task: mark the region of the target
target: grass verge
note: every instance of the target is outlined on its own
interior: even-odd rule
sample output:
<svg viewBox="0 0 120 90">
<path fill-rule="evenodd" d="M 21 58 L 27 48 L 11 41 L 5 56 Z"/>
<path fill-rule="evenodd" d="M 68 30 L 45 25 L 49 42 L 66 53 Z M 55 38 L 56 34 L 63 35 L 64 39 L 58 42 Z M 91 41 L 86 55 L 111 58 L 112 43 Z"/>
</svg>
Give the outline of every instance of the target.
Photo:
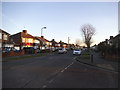
<svg viewBox="0 0 120 90">
<path fill-rule="evenodd" d="M 78 58 L 83 59 L 90 59 L 90 55 L 82 55 Z"/>
<path fill-rule="evenodd" d="M 23 56 L 11 57 L 3 58 L 2 62 L 4 62 L 16 60 L 20 60 L 30 58 L 38 57 L 42 56 L 49 55 L 49 53 L 40 53 L 36 54 L 31 54 Z"/>
</svg>

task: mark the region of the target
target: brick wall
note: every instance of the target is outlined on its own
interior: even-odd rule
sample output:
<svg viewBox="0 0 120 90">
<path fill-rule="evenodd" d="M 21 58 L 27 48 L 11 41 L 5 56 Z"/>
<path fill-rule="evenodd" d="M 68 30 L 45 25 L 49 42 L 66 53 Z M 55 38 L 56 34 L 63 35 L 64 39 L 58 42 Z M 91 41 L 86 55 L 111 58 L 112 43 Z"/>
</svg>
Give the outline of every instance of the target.
<svg viewBox="0 0 120 90">
<path fill-rule="evenodd" d="M 24 55 L 24 50 L 19 51 L 21 52 L 17 52 L 11 51 L 7 53 L 2 53 L 2 57 L 6 57 L 13 56 L 17 56 Z"/>
<path fill-rule="evenodd" d="M 111 55 L 107 54 L 105 57 L 106 59 L 114 61 L 120 61 L 120 56 L 118 55 Z"/>
</svg>

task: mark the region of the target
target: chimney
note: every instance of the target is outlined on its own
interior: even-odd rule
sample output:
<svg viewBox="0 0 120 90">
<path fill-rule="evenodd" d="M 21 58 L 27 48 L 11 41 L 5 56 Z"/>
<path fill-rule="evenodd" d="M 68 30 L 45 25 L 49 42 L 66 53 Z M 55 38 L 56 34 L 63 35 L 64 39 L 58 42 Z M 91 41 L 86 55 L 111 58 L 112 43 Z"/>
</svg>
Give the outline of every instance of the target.
<svg viewBox="0 0 120 90">
<path fill-rule="evenodd" d="M 110 36 L 110 39 L 113 39 L 113 36 Z"/>
<path fill-rule="evenodd" d="M 44 36 L 41 36 L 41 38 L 44 38 Z"/>
<path fill-rule="evenodd" d="M 108 44 L 108 39 L 105 39 L 105 43 Z"/>
<path fill-rule="evenodd" d="M 27 34 L 27 30 L 23 30 L 23 33 Z"/>
</svg>

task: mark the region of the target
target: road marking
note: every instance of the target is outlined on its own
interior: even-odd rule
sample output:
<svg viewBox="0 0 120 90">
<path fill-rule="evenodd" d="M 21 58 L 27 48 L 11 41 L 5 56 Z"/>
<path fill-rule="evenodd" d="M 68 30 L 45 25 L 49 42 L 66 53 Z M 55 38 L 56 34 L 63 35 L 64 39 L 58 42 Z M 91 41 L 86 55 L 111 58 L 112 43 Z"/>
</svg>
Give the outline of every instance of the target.
<svg viewBox="0 0 120 90">
<path fill-rule="evenodd" d="M 77 56 L 72 59 L 74 60 L 78 57 Z"/>
<path fill-rule="evenodd" d="M 66 66 L 65 71 L 67 68 Z"/>
<path fill-rule="evenodd" d="M 48 86 L 45 85 L 41 88 L 46 88 Z"/>
<path fill-rule="evenodd" d="M 63 72 L 67 69 L 72 65 L 74 64 L 74 60 L 71 64 L 64 68 L 61 72 Z"/>
<path fill-rule="evenodd" d="M 65 70 L 64 69 L 60 72 L 64 72 Z"/>
<path fill-rule="evenodd" d="M 73 61 L 73 62 L 62 70 L 60 72 L 62 73 L 72 65 L 73 65 L 75 61 Z M 53 79 L 48 82 L 51 83 L 55 80 Z M 43 88 L 46 88 L 48 86 L 44 85 Z M 58 72 L 57 70 L 56 72 Z"/>
<path fill-rule="evenodd" d="M 48 82 L 50 83 L 54 82 L 53 81 L 53 79 Z"/>
</svg>

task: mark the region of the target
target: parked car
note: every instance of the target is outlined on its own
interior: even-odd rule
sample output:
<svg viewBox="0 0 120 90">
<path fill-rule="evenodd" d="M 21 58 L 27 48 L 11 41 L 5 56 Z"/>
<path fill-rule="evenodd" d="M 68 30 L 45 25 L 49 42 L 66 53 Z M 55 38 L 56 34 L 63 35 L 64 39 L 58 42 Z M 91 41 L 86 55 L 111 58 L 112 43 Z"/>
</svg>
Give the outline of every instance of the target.
<svg viewBox="0 0 120 90">
<path fill-rule="evenodd" d="M 41 52 L 40 49 L 35 49 L 37 53 L 40 53 Z"/>
<path fill-rule="evenodd" d="M 73 55 L 81 55 L 81 50 L 79 49 L 74 49 L 73 51 Z"/>
<path fill-rule="evenodd" d="M 24 50 L 26 54 L 34 54 L 35 50 L 33 47 L 24 47 L 23 50 Z"/>
<path fill-rule="evenodd" d="M 14 48 L 12 48 L 11 51 L 17 52 L 21 51 Z"/>
<path fill-rule="evenodd" d="M 55 48 L 51 48 L 50 50 L 54 52 L 55 50 Z"/>
<path fill-rule="evenodd" d="M 67 53 L 67 50 L 64 48 L 62 48 L 58 50 L 58 53 Z"/>
<path fill-rule="evenodd" d="M 11 49 L 9 48 L 2 48 L 2 52 L 5 53 L 7 53 L 11 51 Z"/>
</svg>

